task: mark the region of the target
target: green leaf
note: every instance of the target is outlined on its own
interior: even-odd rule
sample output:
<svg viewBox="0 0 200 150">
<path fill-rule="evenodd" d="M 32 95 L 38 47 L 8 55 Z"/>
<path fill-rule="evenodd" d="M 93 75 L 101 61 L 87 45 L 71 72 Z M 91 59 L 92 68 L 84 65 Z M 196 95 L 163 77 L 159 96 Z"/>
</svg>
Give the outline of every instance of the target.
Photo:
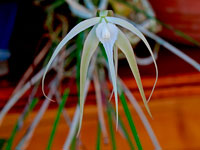
<svg viewBox="0 0 200 150">
<path fill-rule="evenodd" d="M 133 120 L 131 116 L 131 114 L 128 107 L 125 97 L 123 92 L 121 92 L 120 97 L 121 102 L 125 113 L 126 115 L 127 121 L 128 119 L 129 125 L 130 127 L 135 140 L 138 148 L 140 150 L 142 150 L 142 146 L 139 139 L 136 128 L 134 124 Z"/>
<path fill-rule="evenodd" d="M 107 105 L 107 109 L 108 119 L 108 123 L 110 131 L 111 140 L 112 144 L 112 150 L 116 150 L 116 143 L 114 131 L 112 123 L 112 118 L 111 109 L 109 105 Z"/>
<path fill-rule="evenodd" d="M 80 129 L 81 129 L 83 113 L 85 97 L 85 91 L 84 93 L 85 87 L 85 85 L 87 77 L 88 67 L 91 59 L 99 43 L 99 41 L 97 37 L 96 36 L 96 27 L 95 25 L 89 33 L 85 41 L 82 54 L 80 70 L 80 114 L 79 129 L 77 135 L 79 135 Z"/>
<path fill-rule="evenodd" d="M 70 150 L 76 150 L 76 146 L 77 142 L 76 136 L 74 136 L 70 147 Z"/>
<path fill-rule="evenodd" d="M 39 101 L 38 98 L 34 98 L 30 104 L 28 110 L 25 114 L 23 118 L 23 120 L 25 120 L 30 112 L 32 111 L 38 102 Z"/>
<path fill-rule="evenodd" d="M 69 94 L 69 89 L 66 89 L 63 95 L 61 103 L 60 102 L 59 106 L 55 120 L 53 126 L 51 134 L 48 142 L 47 149 L 48 150 L 52 149 L 51 148 L 54 137 L 57 127 L 57 125 L 58 125 L 61 113 L 64 108 L 65 104 Z"/>
<path fill-rule="evenodd" d="M 131 150 L 134 150 L 135 149 L 131 139 L 127 130 L 119 114 L 119 126 L 121 129 L 126 139 L 129 144 Z M 115 116 L 115 111 L 111 103 L 109 103 L 110 107 L 112 111 L 112 114 L 113 112 Z"/>
<path fill-rule="evenodd" d="M 127 38 L 122 32 L 122 31 L 119 30 L 118 40 L 116 41 L 116 45 L 120 48 L 125 55 L 130 66 L 132 72 L 134 76 L 139 89 L 141 95 L 145 106 L 150 116 L 152 116 L 148 106 L 147 103 L 143 88 L 141 80 L 140 75 L 136 61 L 134 53 L 130 43 Z"/>
<path fill-rule="evenodd" d="M 96 148 L 96 150 L 100 150 L 101 146 L 100 148 L 101 144 L 100 146 L 101 140 L 101 127 L 99 122 L 98 126 L 97 135 Z"/>
<path fill-rule="evenodd" d="M 10 150 L 12 147 L 13 142 L 18 130 L 19 130 L 19 128 L 20 118 L 19 118 L 15 125 L 13 129 L 10 137 L 9 138 L 7 142 L 6 149 L 6 150 Z M 35 97 L 30 104 L 27 111 L 26 111 L 24 116 L 21 117 L 23 117 L 22 120 L 24 121 L 27 117 L 28 115 L 33 109 L 36 105 L 38 101 L 37 97 L 36 99 Z"/>
<path fill-rule="evenodd" d="M 123 132 L 126 139 L 129 144 L 131 150 L 134 150 L 135 149 L 130 137 L 126 128 L 119 115 L 119 124 Z"/>
<path fill-rule="evenodd" d="M 53 62 L 53 61 L 60 51 L 65 44 L 75 36 L 79 33 L 88 28 L 96 24 L 100 21 L 100 17 L 93 17 L 95 18 L 88 19 L 81 22 L 74 27 L 65 37 L 59 44 L 56 48 L 54 52 L 45 69 L 44 74 L 42 80 L 42 91 L 45 97 L 50 100 L 45 93 L 44 88 L 44 82 L 47 72 L 49 68 Z"/>
</svg>

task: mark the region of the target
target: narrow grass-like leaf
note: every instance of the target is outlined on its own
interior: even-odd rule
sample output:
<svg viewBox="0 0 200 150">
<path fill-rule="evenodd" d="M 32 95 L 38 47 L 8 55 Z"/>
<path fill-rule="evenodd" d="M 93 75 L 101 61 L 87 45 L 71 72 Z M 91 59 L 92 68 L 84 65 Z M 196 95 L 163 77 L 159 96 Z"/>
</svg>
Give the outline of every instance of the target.
<svg viewBox="0 0 200 150">
<path fill-rule="evenodd" d="M 119 115 L 119 124 L 123 132 L 126 139 L 129 144 L 131 150 L 134 150 L 135 149 L 130 137 L 126 128 L 123 122 L 122 121 L 122 120 Z"/>
<path fill-rule="evenodd" d="M 102 125 L 98 124 L 97 135 L 96 148 L 96 150 L 100 150 L 101 149 L 100 145 L 101 147 L 101 126 Z"/>
<path fill-rule="evenodd" d="M 119 114 L 119 129 L 120 127 L 126 139 L 129 144 L 131 150 L 134 150 L 135 149 L 132 141 L 126 128 L 120 116 Z M 113 112 L 115 117 L 115 111 L 111 103 L 110 102 L 110 107 L 112 111 L 112 114 Z"/>
<path fill-rule="evenodd" d="M 131 115 L 131 114 L 128 107 L 125 97 L 123 92 L 121 92 L 120 97 L 121 102 L 125 113 L 126 115 L 127 121 L 128 119 L 129 125 L 130 127 L 136 143 L 139 150 L 142 150 L 142 146 L 140 140 L 138 136 L 137 131 L 132 118 Z"/>
<path fill-rule="evenodd" d="M 22 119 L 19 118 L 15 125 L 13 129 L 10 137 L 7 142 L 6 148 L 4 149 L 9 150 L 13 147 L 12 146 L 13 142 L 17 132 L 19 129 L 19 121 Z M 24 121 L 27 117 L 28 115 L 33 109 L 36 105 L 38 101 L 38 99 L 36 98 L 34 99 L 33 99 L 28 108 L 28 109 L 23 116 L 22 120 Z"/>
<path fill-rule="evenodd" d="M 33 120 L 31 124 L 28 129 L 27 129 L 25 134 L 19 142 L 19 143 L 16 148 L 17 149 L 26 149 L 27 145 L 28 147 L 29 142 L 31 139 L 35 130 L 41 119 L 48 107 L 50 103 L 51 102 L 47 99 L 45 99 L 37 114 Z M 48 98 L 49 97 L 51 98 L 55 92 L 55 88 L 57 87 L 56 82 L 57 80 L 54 79 L 50 84 L 52 88 L 50 90 L 48 94 Z"/>
<path fill-rule="evenodd" d="M 46 76 L 48 70 L 53 62 L 53 61 L 64 45 L 75 36 L 79 33 L 88 28 L 98 23 L 100 19 L 100 17 L 96 17 L 86 20 L 83 21 L 76 25 L 65 37 L 59 44 L 56 48 L 54 52 L 45 69 L 44 74 L 42 80 L 42 91 L 45 97 L 50 100 L 45 93 L 44 88 L 44 80 Z"/>
<path fill-rule="evenodd" d="M 34 98 L 30 104 L 28 110 L 23 117 L 23 120 L 25 120 L 28 116 L 31 111 L 32 111 L 38 102 L 38 98 Z"/>
<path fill-rule="evenodd" d="M 66 89 L 63 95 L 62 100 L 59 106 L 55 120 L 53 126 L 50 137 L 48 142 L 47 149 L 48 150 L 52 149 L 51 148 L 54 137 L 56 131 L 57 125 L 58 125 L 61 113 L 64 108 L 65 104 L 69 94 L 69 89 Z"/>
<path fill-rule="evenodd" d="M 87 77 L 88 67 L 91 59 L 99 43 L 99 41 L 97 37 L 96 36 L 96 26 L 94 26 L 88 35 L 85 41 L 82 54 L 80 70 L 80 117 L 79 126 L 78 135 L 80 131 L 82 123 L 83 112 L 84 106 L 85 92 L 85 86 Z"/>
<path fill-rule="evenodd" d="M 119 30 L 118 40 L 116 41 L 116 45 L 120 48 L 125 55 L 127 59 L 130 66 L 132 72 L 134 76 L 139 89 L 141 95 L 145 106 L 150 116 L 151 116 L 151 113 L 147 104 L 146 97 L 144 93 L 144 92 L 140 76 L 138 68 L 135 57 L 133 50 L 130 43 L 125 35 Z"/>
<path fill-rule="evenodd" d="M 112 144 L 112 150 L 116 150 L 116 143 L 114 131 L 112 121 L 112 116 L 111 112 L 112 114 L 111 109 L 108 104 L 107 106 L 107 111 L 108 119 L 108 123 L 110 131 L 111 140 Z"/>
<path fill-rule="evenodd" d="M 76 150 L 77 141 L 76 136 L 74 136 L 70 147 L 70 150 Z"/>
<path fill-rule="evenodd" d="M 135 98 L 134 97 L 130 90 L 128 88 L 123 82 L 122 80 L 118 78 L 119 80 L 118 79 L 121 88 L 122 88 L 125 94 L 131 103 L 141 120 L 151 140 L 156 150 L 160 150 L 161 148 L 161 147 L 152 128 L 151 127 L 151 126 L 142 109 Z"/>
</svg>

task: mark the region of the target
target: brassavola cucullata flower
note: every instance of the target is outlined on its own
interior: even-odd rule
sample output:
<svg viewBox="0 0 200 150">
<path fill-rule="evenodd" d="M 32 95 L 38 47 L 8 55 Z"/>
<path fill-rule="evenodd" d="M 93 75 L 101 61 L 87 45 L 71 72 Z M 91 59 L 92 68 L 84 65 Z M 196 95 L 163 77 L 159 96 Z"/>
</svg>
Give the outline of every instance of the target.
<svg viewBox="0 0 200 150">
<path fill-rule="evenodd" d="M 151 113 L 147 104 L 152 95 L 157 81 L 158 75 L 157 66 L 150 46 L 147 41 L 143 35 L 138 29 L 128 22 L 122 19 L 116 17 L 112 17 L 108 16 L 108 10 L 98 12 L 100 16 L 89 19 L 83 21 L 76 25 L 64 38 L 59 44 L 55 50 L 45 69 L 42 81 L 42 90 L 45 96 L 47 97 L 44 91 L 44 80 L 47 72 L 50 66 L 57 55 L 65 44 L 75 36 L 79 33 L 83 31 L 92 26 L 93 26 L 92 30 L 89 33 L 84 43 L 82 55 L 81 59 L 80 72 L 80 111 L 79 130 L 78 132 L 79 134 L 82 122 L 82 121 L 85 97 L 84 89 L 86 81 L 88 69 L 89 64 L 92 57 L 100 42 L 103 44 L 108 60 L 108 64 L 115 98 L 116 112 L 116 121 L 118 124 L 118 107 L 117 84 L 117 79 L 113 59 L 113 49 L 114 45 L 120 49 L 124 54 L 128 62 L 137 84 L 143 101 L 146 109 L 151 117 Z M 134 52 L 130 43 L 126 36 L 116 25 L 118 25 L 128 30 L 139 37 L 143 41 L 147 47 L 153 59 L 155 65 L 156 71 L 156 79 L 152 89 L 152 91 L 147 101 L 143 88 L 135 57 Z"/>
</svg>

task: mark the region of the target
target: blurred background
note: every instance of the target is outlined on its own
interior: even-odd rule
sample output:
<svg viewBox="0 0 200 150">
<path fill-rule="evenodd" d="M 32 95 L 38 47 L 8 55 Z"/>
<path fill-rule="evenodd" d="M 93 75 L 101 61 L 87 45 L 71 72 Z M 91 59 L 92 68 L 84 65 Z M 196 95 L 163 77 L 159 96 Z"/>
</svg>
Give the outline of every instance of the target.
<svg viewBox="0 0 200 150">
<path fill-rule="evenodd" d="M 65 35 L 77 24 L 81 21 L 95 15 L 99 7 L 106 9 L 113 10 L 117 17 L 121 16 L 133 22 L 144 34 L 152 48 L 157 62 L 159 74 L 158 82 L 150 102 L 148 103 L 153 116 L 152 119 L 146 112 L 141 97 L 127 61 L 124 56 L 119 54 L 118 75 L 124 82 L 136 99 L 147 118 L 159 144 L 162 149 L 177 150 L 175 149 L 186 150 L 187 149 L 196 150 L 200 149 L 200 114 L 199 110 L 200 102 L 200 49 L 200 0 L 194 0 L 187 1 L 181 0 L 169 0 L 165 1 L 153 0 L 112 0 L 106 1 L 96 0 L 92 1 L 88 0 L 79 1 L 67 0 L 34 0 L 28 1 L 23 0 L 19 1 L 0 2 L 0 110 L 7 109 L 6 104 L 13 99 L 16 99 L 15 103 L 8 109 L 0 126 L 0 149 L 62 149 L 70 132 L 70 123 L 66 125 L 67 119 L 72 120 L 76 112 L 76 107 L 78 103 L 78 88 L 77 71 L 80 64 L 81 51 L 85 35 L 87 31 L 74 38 L 65 48 L 67 59 L 61 59 L 62 53 L 59 57 L 57 69 L 56 67 L 49 72 L 45 82 L 45 88 L 50 94 L 52 85 L 63 97 L 67 87 L 71 91 L 62 111 L 61 104 L 54 102 L 44 105 L 46 100 L 41 91 L 41 71 L 49 59 L 53 51 Z M 92 81 L 89 87 L 88 94 L 85 105 L 83 123 L 80 138 L 76 139 L 74 136 L 70 149 L 83 149 L 87 150 L 100 149 L 134 149 L 140 149 L 137 142 L 132 134 L 132 128 L 126 112 L 122 103 L 119 104 L 119 113 L 132 143 L 133 147 L 130 146 L 130 142 L 126 137 L 125 131 L 121 129 L 115 131 L 115 119 L 109 119 L 109 108 L 107 102 L 103 102 L 105 120 L 108 133 L 107 139 L 101 133 L 98 116 L 99 107 L 97 106 L 95 86 Z M 149 97 L 155 78 L 155 68 L 149 53 L 144 44 L 138 38 L 124 30 L 134 49 L 145 93 Z M 133 120 L 143 149 L 151 150 L 156 148 L 146 130 L 140 117 L 132 106 L 131 102 L 127 101 L 127 106 Z M 53 139 L 51 146 L 47 148 L 55 122 L 59 111 L 67 113 L 60 116 Z M 106 77 L 104 79 L 109 91 L 112 91 L 112 86 L 107 75 L 108 70 L 104 69 L 106 73 Z M 55 83 L 53 81 L 59 73 L 59 67 L 64 68 L 60 76 Z M 40 114 L 37 124 L 35 121 L 42 106 L 47 108 Z M 96 56 L 99 61 L 97 66 L 101 66 L 101 56 Z M 68 50 L 75 45 L 74 50 L 68 55 Z M 112 99 L 110 104 L 114 104 L 114 99 Z M 58 99 L 55 93 L 53 98 Z M 31 99 L 37 99 L 34 103 Z"/>
</svg>

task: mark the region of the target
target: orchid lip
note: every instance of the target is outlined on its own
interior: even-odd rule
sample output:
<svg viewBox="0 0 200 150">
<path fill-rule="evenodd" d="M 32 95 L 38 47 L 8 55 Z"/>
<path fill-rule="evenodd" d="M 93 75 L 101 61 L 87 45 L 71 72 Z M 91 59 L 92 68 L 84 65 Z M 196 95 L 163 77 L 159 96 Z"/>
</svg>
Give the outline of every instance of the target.
<svg viewBox="0 0 200 150">
<path fill-rule="evenodd" d="M 102 35 L 103 39 L 110 39 L 110 33 L 107 27 L 106 26 L 105 30 L 102 31 Z"/>
<path fill-rule="evenodd" d="M 96 35 L 101 43 L 104 44 L 106 43 L 104 42 L 107 42 L 112 45 L 111 47 L 113 47 L 114 44 L 117 39 L 118 35 L 118 29 L 114 24 L 106 22 L 104 18 L 98 25 L 96 29 Z"/>
</svg>

